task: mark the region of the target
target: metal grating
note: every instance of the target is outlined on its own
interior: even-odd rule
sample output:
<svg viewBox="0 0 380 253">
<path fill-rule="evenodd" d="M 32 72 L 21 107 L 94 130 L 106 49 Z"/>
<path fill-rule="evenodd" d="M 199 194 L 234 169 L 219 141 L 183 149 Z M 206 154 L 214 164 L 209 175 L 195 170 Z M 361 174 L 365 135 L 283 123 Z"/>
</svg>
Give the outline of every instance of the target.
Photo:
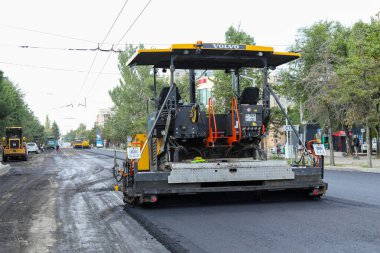
<svg viewBox="0 0 380 253">
<path fill-rule="evenodd" d="M 20 141 L 18 140 L 11 140 L 9 141 L 10 145 L 10 148 L 17 149 L 18 149 L 20 145 Z"/>
<path fill-rule="evenodd" d="M 269 161 L 259 161 L 257 162 L 238 162 L 216 163 L 200 163 L 196 164 L 186 163 L 174 163 L 170 164 L 172 170 L 168 178 L 168 183 L 193 183 L 216 182 L 250 181 L 267 180 L 285 180 L 294 179 L 295 175 L 290 166 L 283 162 Z"/>
</svg>

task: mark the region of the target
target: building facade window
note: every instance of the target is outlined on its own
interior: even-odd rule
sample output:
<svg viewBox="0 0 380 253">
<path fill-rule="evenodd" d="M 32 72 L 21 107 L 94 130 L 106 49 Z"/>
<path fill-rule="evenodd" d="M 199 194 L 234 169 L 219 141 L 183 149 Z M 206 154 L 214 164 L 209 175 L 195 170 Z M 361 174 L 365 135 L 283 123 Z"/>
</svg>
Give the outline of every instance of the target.
<svg viewBox="0 0 380 253">
<path fill-rule="evenodd" d="M 211 96 L 212 98 L 212 89 L 207 88 L 197 89 L 197 99 L 198 103 L 204 106 L 207 106 L 208 104 L 208 100 Z"/>
</svg>

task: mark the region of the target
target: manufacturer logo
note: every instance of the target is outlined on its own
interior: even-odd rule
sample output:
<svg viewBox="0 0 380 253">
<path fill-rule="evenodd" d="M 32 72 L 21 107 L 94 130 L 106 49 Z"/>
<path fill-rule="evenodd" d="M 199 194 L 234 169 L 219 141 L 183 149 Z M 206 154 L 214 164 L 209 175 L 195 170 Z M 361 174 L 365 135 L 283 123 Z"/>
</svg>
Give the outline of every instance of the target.
<svg viewBox="0 0 380 253">
<path fill-rule="evenodd" d="M 242 50 L 246 49 L 246 47 L 245 45 L 227 44 L 209 43 L 211 44 L 205 44 L 204 43 L 203 48 L 208 49 L 227 49 L 238 50 Z"/>
</svg>

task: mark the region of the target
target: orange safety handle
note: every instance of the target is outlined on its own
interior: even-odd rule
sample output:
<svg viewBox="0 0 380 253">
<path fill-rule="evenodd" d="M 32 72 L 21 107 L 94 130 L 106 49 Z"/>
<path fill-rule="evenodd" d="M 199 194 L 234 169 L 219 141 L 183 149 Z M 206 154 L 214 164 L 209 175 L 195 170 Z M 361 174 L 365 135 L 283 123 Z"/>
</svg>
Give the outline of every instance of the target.
<svg viewBox="0 0 380 253">
<path fill-rule="evenodd" d="M 132 160 L 130 166 L 129 171 L 129 175 L 133 177 L 134 175 L 134 160 Z"/>
<path fill-rule="evenodd" d="M 237 115 L 238 125 L 239 133 L 238 135 L 239 137 L 237 141 L 240 141 L 242 138 L 241 124 L 239 112 L 238 107 L 237 99 L 234 97 L 233 96 L 232 103 L 233 103 L 235 107 L 236 117 Z"/>
<path fill-rule="evenodd" d="M 230 145 L 234 142 L 240 141 L 242 137 L 241 125 L 240 118 L 237 101 L 235 97 L 233 97 L 231 103 L 231 122 L 232 136 L 228 138 L 228 141 Z M 238 123 L 238 128 L 239 132 L 238 134 L 238 138 L 236 138 L 235 118 L 235 117 L 235 112 Z"/>
<path fill-rule="evenodd" d="M 317 156 L 311 146 L 312 143 L 321 143 L 317 140 L 311 140 L 307 142 L 307 147 L 311 154 L 315 157 L 316 161 L 316 166 L 320 165 L 319 164 L 319 159 L 318 154 Z"/>
<path fill-rule="evenodd" d="M 217 133 L 217 127 L 215 113 L 214 107 L 214 103 L 212 97 L 210 97 L 208 101 L 208 106 L 209 124 L 209 134 L 207 140 L 207 145 L 208 147 L 209 143 L 214 143 L 217 139 L 218 138 Z M 215 132 L 213 132 L 212 127 L 211 115 L 212 115 Z"/>
</svg>

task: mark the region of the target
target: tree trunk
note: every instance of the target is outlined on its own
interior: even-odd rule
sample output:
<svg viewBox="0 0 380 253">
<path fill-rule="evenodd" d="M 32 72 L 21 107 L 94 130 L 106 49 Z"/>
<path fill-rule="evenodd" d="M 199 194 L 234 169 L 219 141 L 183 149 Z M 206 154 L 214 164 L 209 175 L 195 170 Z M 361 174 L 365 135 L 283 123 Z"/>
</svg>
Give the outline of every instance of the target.
<svg viewBox="0 0 380 253">
<path fill-rule="evenodd" d="M 372 168 L 372 141 L 370 137 L 370 129 L 368 121 L 368 117 L 366 117 L 366 136 L 367 150 L 367 154 L 368 168 Z"/>
<path fill-rule="evenodd" d="M 346 137 L 346 156 L 349 157 L 352 155 L 351 142 L 352 144 L 351 136 L 349 134 L 349 130 L 347 125 L 344 125 L 344 129 Z"/>
<path fill-rule="evenodd" d="M 380 140 L 379 136 L 380 132 L 379 134 L 380 130 L 380 115 L 378 118 L 378 124 L 376 128 L 375 127 L 376 131 L 376 146 L 377 144 L 376 153 L 376 157 L 379 158 L 380 158 Z"/>
<path fill-rule="evenodd" d="M 379 158 L 380 158 L 380 141 L 379 134 L 379 130 L 377 131 L 376 144 L 377 145 L 376 152 L 376 157 Z"/>
<path fill-rule="evenodd" d="M 335 166 L 334 152 L 333 145 L 333 140 L 332 129 L 331 124 L 329 119 L 328 130 L 329 145 L 330 155 L 330 166 Z"/>
</svg>

